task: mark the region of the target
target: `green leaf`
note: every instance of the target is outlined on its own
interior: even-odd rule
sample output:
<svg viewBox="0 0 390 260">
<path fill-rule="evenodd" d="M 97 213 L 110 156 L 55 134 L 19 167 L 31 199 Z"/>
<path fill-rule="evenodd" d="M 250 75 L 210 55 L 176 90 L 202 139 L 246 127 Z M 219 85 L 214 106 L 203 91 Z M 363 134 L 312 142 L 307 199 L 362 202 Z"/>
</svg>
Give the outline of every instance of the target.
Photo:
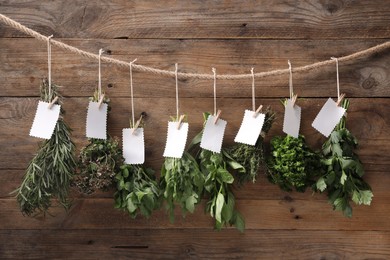
<svg viewBox="0 0 390 260">
<path fill-rule="evenodd" d="M 234 211 L 234 207 L 235 203 L 233 194 L 229 192 L 228 194 L 228 198 L 222 210 L 222 218 L 227 222 L 228 222 L 232 219 Z"/>
<path fill-rule="evenodd" d="M 130 199 L 128 200 L 127 201 L 127 208 L 130 213 L 135 212 L 137 208 L 138 207 L 134 205 L 132 200 Z"/>
<path fill-rule="evenodd" d="M 217 197 L 216 204 L 216 209 L 215 218 L 218 222 L 222 222 L 222 216 L 221 218 L 222 209 L 225 203 L 224 196 L 220 193 L 219 192 Z"/>
<path fill-rule="evenodd" d="M 236 213 L 235 223 L 234 223 L 236 227 L 239 231 L 244 232 L 245 228 L 245 221 L 241 214 L 237 212 Z"/>
<path fill-rule="evenodd" d="M 351 198 L 354 203 L 358 205 L 361 204 L 361 197 L 359 191 L 355 190 L 354 189 L 352 196 L 352 198 Z"/>
<path fill-rule="evenodd" d="M 366 205 L 370 205 L 372 200 L 373 194 L 370 190 L 362 190 L 364 191 L 360 191 L 360 195 L 361 197 L 360 202 L 361 200 L 361 204 Z"/>
<path fill-rule="evenodd" d="M 342 176 L 340 178 L 340 184 L 344 185 L 344 184 L 347 179 L 347 174 L 346 176 L 344 169 L 342 172 Z"/>
<path fill-rule="evenodd" d="M 332 144 L 332 149 L 333 153 L 340 157 L 342 157 L 343 152 L 342 151 L 341 147 L 339 143 L 335 143 L 337 144 Z"/>
<path fill-rule="evenodd" d="M 190 213 L 193 213 L 195 209 L 195 205 L 197 202 L 197 200 L 195 196 L 193 195 L 187 198 L 185 202 L 186 208 Z"/>
<path fill-rule="evenodd" d="M 218 172 L 222 182 L 229 183 L 229 184 L 233 183 L 234 179 L 234 178 L 226 169 L 220 168 L 219 167 Z"/>
<path fill-rule="evenodd" d="M 321 191 L 322 193 L 326 188 L 327 186 L 323 177 L 322 177 L 320 178 L 319 178 L 316 184 L 317 189 Z"/>
</svg>

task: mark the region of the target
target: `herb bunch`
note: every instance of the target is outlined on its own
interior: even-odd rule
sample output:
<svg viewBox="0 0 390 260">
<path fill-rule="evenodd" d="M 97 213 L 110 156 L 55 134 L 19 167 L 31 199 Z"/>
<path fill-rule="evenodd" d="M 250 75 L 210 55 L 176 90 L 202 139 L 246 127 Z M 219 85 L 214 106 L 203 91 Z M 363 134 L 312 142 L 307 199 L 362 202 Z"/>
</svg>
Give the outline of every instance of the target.
<svg viewBox="0 0 390 260">
<path fill-rule="evenodd" d="M 134 219 L 139 212 L 146 217 L 150 217 L 153 211 L 154 210 L 159 208 L 161 203 L 160 202 L 161 191 L 157 181 L 153 170 L 142 165 L 134 165 L 126 164 L 121 166 L 121 170 L 115 177 L 117 188 L 117 190 L 114 195 L 115 203 L 115 208 L 121 209 L 127 211 Z"/>
<path fill-rule="evenodd" d="M 272 182 L 279 185 L 282 190 L 290 191 L 294 189 L 300 192 L 304 192 L 306 188 L 310 186 L 315 182 L 313 177 L 320 175 L 323 170 L 321 163 L 321 158 L 319 154 L 312 151 L 309 148 L 306 144 L 304 136 L 300 135 L 296 138 L 288 135 L 286 137 L 276 136 L 271 141 L 271 155 L 268 161 L 268 179 Z"/>
<path fill-rule="evenodd" d="M 206 150 L 199 147 L 199 150 L 197 154 L 197 160 L 199 160 L 200 168 L 205 177 L 204 189 L 208 195 L 208 199 L 205 210 L 208 213 L 215 219 L 215 227 L 218 231 L 224 226 L 230 226 L 234 225 L 237 229 L 243 232 L 245 228 L 245 222 L 243 216 L 235 209 L 235 197 L 232 191 L 232 185 L 234 181 L 234 177 L 228 170 L 228 166 L 232 169 L 242 173 L 245 172 L 244 167 L 236 161 L 223 148 L 220 154 Z M 194 139 L 190 146 L 199 145 L 201 139 L 202 131 Z M 209 113 L 204 113 L 204 119 L 207 120 Z"/>
<path fill-rule="evenodd" d="M 21 186 L 12 193 L 16 193 L 16 197 L 22 213 L 26 215 L 30 216 L 36 212 L 46 213 L 51 205 L 51 198 L 57 198 L 59 203 L 63 205 L 67 210 L 70 206 L 70 202 L 68 197 L 69 193 L 70 182 L 74 173 L 76 164 L 74 157 L 75 146 L 71 139 L 71 130 L 63 119 L 64 110 L 61 108 L 60 116 L 55 127 L 52 137 L 48 140 L 41 142 L 38 152 L 30 162 L 26 170 Z M 58 94 L 58 86 L 51 83 L 51 94 L 49 97 L 49 85 L 47 79 L 44 79 L 40 87 L 42 101 L 49 102 L 56 96 L 60 97 L 57 102 L 61 104 L 62 97 Z"/>
<path fill-rule="evenodd" d="M 77 174 L 75 176 L 73 185 L 77 187 L 79 191 L 85 194 L 91 194 L 97 190 L 107 191 L 114 184 L 114 177 L 121 171 L 120 166 L 123 164 L 124 160 L 121 147 L 118 138 L 114 137 L 114 138 L 108 135 L 106 140 L 90 138 L 87 146 L 83 147 L 80 152 L 77 170 Z M 96 90 L 94 96 L 90 98 L 91 101 L 98 102 L 98 95 Z M 106 95 L 103 102 L 109 104 L 110 101 Z"/>
<path fill-rule="evenodd" d="M 314 189 L 321 192 L 327 191 L 329 200 L 335 210 L 343 211 L 344 215 L 348 217 L 352 217 L 352 209 L 350 205 L 350 200 L 359 205 L 370 205 L 372 200 L 373 194 L 369 184 L 365 182 L 362 178 L 364 171 L 363 167 L 358 157 L 354 152 L 358 145 L 358 141 L 346 127 L 346 118 L 344 116 L 331 134 L 329 138 L 323 145 L 322 150 L 324 157 L 322 161 L 326 168 L 326 172 L 320 177 L 314 186 Z M 344 99 L 341 106 L 347 110 L 350 104 L 348 99 Z"/>
<path fill-rule="evenodd" d="M 268 107 L 265 112 L 265 118 L 264 123 L 261 134 L 256 142 L 255 146 L 240 143 L 235 145 L 227 151 L 231 157 L 245 168 L 245 172 L 239 173 L 235 175 L 237 177 L 239 184 L 243 184 L 250 181 L 255 182 L 258 174 L 259 168 L 262 166 L 266 166 L 265 154 L 264 149 L 264 142 L 265 134 L 267 134 L 271 128 L 275 118 L 275 112 Z"/>
<path fill-rule="evenodd" d="M 182 158 L 174 158 L 166 157 L 161 170 L 160 185 L 163 192 L 163 197 L 167 203 L 167 208 L 171 222 L 174 223 L 174 212 L 175 204 L 179 204 L 182 210 L 183 216 L 188 212 L 193 213 L 195 209 L 195 205 L 200 202 L 202 196 L 204 181 L 204 177 L 200 170 L 198 165 L 194 158 L 187 152 L 184 152 Z"/>
</svg>

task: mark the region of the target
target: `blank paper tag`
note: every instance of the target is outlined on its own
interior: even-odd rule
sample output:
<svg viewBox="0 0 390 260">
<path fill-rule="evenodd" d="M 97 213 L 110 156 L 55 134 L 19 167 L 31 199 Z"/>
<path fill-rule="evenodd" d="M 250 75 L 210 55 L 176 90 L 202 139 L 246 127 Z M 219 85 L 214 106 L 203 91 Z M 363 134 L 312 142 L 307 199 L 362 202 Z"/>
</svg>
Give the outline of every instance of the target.
<svg viewBox="0 0 390 260">
<path fill-rule="evenodd" d="M 89 138 L 106 139 L 107 137 L 106 131 L 107 125 L 107 110 L 108 106 L 106 103 L 102 103 L 100 109 L 99 108 L 99 103 L 97 102 L 91 102 L 93 101 L 89 102 L 89 103 L 87 115 L 86 132 L 86 136 Z"/>
<path fill-rule="evenodd" d="M 217 117 L 210 115 L 207 120 L 204 128 L 200 146 L 202 148 L 213 152 L 220 153 L 222 146 L 223 139 L 225 130 L 227 123 L 225 120 L 219 119 L 218 120 L 216 124 L 214 124 L 215 118 Z"/>
<path fill-rule="evenodd" d="M 344 114 L 345 113 L 345 109 L 336 105 L 338 104 L 335 102 L 330 98 L 329 98 L 316 117 L 312 124 L 312 126 L 326 137 L 328 137 L 329 136 Z"/>
<path fill-rule="evenodd" d="M 50 103 L 41 101 L 39 101 L 35 117 L 32 126 L 30 130 L 30 136 L 46 139 L 50 139 L 53 134 L 55 127 L 59 117 L 60 111 L 60 105 L 54 104 L 50 110 L 48 107 Z"/>
<path fill-rule="evenodd" d="M 298 138 L 300 128 L 301 116 L 301 107 L 294 105 L 291 99 L 288 99 L 285 108 L 284 120 L 283 125 L 283 132 L 295 138 Z"/>
<path fill-rule="evenodd" d="M 181 158 L 183 154 L 185 147 L 188 133 L 189 125 L 188 123 L 181 123 L 181 125 L 180 129 L 177 129 L 178 122 L 168 122 L 168 131 L 167 140 L 163 156 L 166 157 Z"/>
<path fill-rule="evenodd" d="M 138 128 L 134 131 L 134 135 L 133 133 L 133 129 L 135 128 L 126 128 L 122 130 L 123 150 L 123 156 L 125 159 L 125 163 L 128 164 L 143 164 L 145 159 L 145 155 L 144 134 L 144 129 L 142 128 Z"/>
<path fill-rule="evenodd" d="M 242 143 L 250 145 L 255 145 L 257 140 L 259 136 L 264 123 L 265 115 L 266 114 L 258 113 L 256 117 L 252 117 L 255 113 L 254 111 L 246 110 L 245 111 L 245 112 L 243 120 L 240 128 L 234 140 L 235 142 Z"/>
</svg>

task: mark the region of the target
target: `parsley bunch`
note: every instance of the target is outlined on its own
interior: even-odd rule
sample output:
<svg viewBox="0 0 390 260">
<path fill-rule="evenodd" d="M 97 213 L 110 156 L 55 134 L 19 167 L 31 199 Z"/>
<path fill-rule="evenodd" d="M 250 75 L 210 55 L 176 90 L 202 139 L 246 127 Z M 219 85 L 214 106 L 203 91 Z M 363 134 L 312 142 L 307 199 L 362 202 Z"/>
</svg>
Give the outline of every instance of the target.
<svg viewBox="0 0 390 260">
<path fill-rule="evenodd" d="M 134 218 L 140 213 L 148 218 L 151 215 L 153 210 L 158 209 L 160 205 L 160 198 L 161 192 L 153 170 L 142 165 L 135 165 L 125 164 L 120 167 L 121 169 L 115 177 L 115 179 L 117 186 L 117 190 L 114 195 L 115 201 L 115 208 L 121 209 L 126 211 Z"/>
<path fill-rule="evenodd" d="M 345 126 L 346 117 L 344 116 L 331 134 L 329 139 L 323 144 L 322 151 L 324 158 L 322 161 L 327 170 L 317 181 L 314 189 L 321 192 L 327 190 L 329 201 L 335 210 L 343 211 L 344 215 L 348 217 L 352 217 L 352 209 L 349 203 L 351 199 L 356 205 L 370 205 L 373 195 L 370 186 L 362 178 L 364 171 L 363 167 L 358 157 L 354 152 L 358 144 L 357 140 Z M 347 110 L 349 106 L 349 100 L 343 99 L 342 106 Z"/>
<path fill-rule="evenodd" d="M 242 184 L 249 181 L 255 182 L 258 174 L 259 169 L 262 165 L 266 166 L 265 156 L 264 149 L 264 138 L 271 128 L 275 117 L 275 113 L 271 109 L 267 108 L 265 115 L 264 126 L 263 124 L 262 132 L 257 141 L 255 146 L 240 143 L 227 150 L 228 153 L 231 157 L 245 168 L 245 172 L 238 173 L 235 175 L 237 178 L 239 183 Z"/>
<path fill-rule="evenodd" d="M 305 138 L 301 135 L 297 138 L 290 136 L 283 137 L 277 136 L 271 139 L 271 156 L 268 162 L 268 177 L 271 182 L 279 185 L 282 190 L 290 191 L 294 189 L 300 192 L 304 192 L 308 186 L 311 186 L 314 182 L 314 177 L 320 174 L 323 170 L 320 162 L 321 158 L 319 154 L 315 153 L 309 149 L 305 142 Z"/>
<path fill-rule="evenodd" d="M 71 139 L 71 130 L 64 121 L 62 115 L 65 113 L 61 107 L 60 116 L 55 127 L 52 137 L 48 140 L 41 142 L 38 152 L 30 162 L 26 170 L 21 186 L 14 191 L 22 213 L 29 216 L 35 213 L 36 211 L 46 213 L 51 205 L 51 199 L 56 198 L 67 209 L 71 206 L 68 198 L 69 192 L 70 182 L 73 176 L 76 164 L 74 158 L 74 154 L 75 146 Z M 56 96 L 60 97 L 58 102 L 61 102 L 62 97 L 58 94 L 58 86 L 51 84 L 51 96 L 49 96 L 49 89 L 48 82 L 45 78 L 41 85 L 41 101 L 50 102 Z"/>
</svg>

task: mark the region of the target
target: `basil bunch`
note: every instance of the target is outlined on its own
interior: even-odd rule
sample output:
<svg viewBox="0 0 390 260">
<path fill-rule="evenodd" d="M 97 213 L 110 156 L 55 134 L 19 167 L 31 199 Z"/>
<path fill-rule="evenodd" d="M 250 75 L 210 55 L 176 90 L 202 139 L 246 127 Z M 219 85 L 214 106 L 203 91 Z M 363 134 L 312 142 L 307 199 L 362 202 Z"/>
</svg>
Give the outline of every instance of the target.
<svg viewBox="0 0 390 260">
<path fill-rule="evenodd" d="M 118 138 L 114 137 L 113 139 L 109 134 L 106 140 L 90 138 L 87 146 L 83 147 L 80 152 L 77 170 L 77 173 L 74 179 L 73 185 L 77 186 L 80 192 L 87 194 L 91 194 L 97 190 L 107 191 L 109 187 L 113 186 L 114 178 L 120 171 L 120 166 L 123 164 L 124 160 Z M 98 102 L 98 95 L 96 90 L 94 96 L 90 98 L 91 101 Z M 105 95 L 103 102 L 109 104 L 110 100 Z"/>
<path fill-rule="evenodd" d="M 38 152 L 30 162 L 25 173 L 21 186 L 14 191 L 22 213 L 29 216 L 37 211 L 46 213 L 51 205 L 51 199 L 56 198 L 68 210 L 70 203 L 68 198 L 70 183 L 74 173 L 76 164 L 74 158 L 75 146 L 71 139 L 71 130 L 64 121 L 62 116 L 64 112 L 61 107 L 60 116 L 55 127 L 52 137 L 48 140 L 43 141 L 40 145 Z M 48 82 L 45 78 L 40 87 L 42 101 L 49 102 L 56 96 L 60 97 L 58 98 L 60 103 L 62 98 L 58 92 L 58 86 L 51 84 L 51 96 L 49 96 L 49 87 Z"/>
<path fill-rule="evenodd" d="M 319 178 L 314 187 L 317 191 L 323 192 L 327 190 L 329 200 L 335 210 L 343 211 L 344 215 L 348 217 L 352 217 L 352 209 L 349 203 L 351 199 L 356 204 L 370 205 L 373 195 L 370 186 L 362 178 L 364 171 L 363 167 L 358 157 L 354 152 L 358 144 L 357 140 L 345 126 L 346 117 L 344 116 L 331 134 L 329 139 L 325 142 L 322 148 L 322 152 L 324 156 L 323 163 L 326 167 L 326 172 Z M 341 105 L 347 110 L 349 107 L 349 101 L 345 98 Z"/>
<path fill-rule="evenodd" d="M 121 166 L 120 171 L 115 177 L 117 188 L 117 190 L 114 195 L 115 203 L 115 208 L 121 209 L 127 211 L 134 219 L 139 212 L 146 217 L 150 217 L 152 211 L 158 209 L 160 206 L 160 201 L 161 191 L 158 184 L 153 170 L 142 165 L 133 165 L 127 164 Z"/>
<path fill-rule="evenodd" d="M 268 162 L 268 177 L 271 182 L 279 185 L 282 190 L 290 191 L 294 189 L 300 192 L 304 192 L 308 186 L 311 186 L 314 182 L 314 177 L 317 176 L 323 172 L 323 168 L 321 164 L 321 158 L 319 154 L 315 153 L 309 149 L 305 142 L 305 138 L 301 135 L 297 138 L 290 136 L 283 137 L 277 136 L 271 139 L 271 156 Z"/>
<path fill-rule="evenodd" d="M 229 226 L 235 225 L 242 233 L 245 228 L 245 222 L 242 216 L 235 208 L 235 198 L 231 188 L 234 181 L 234 176 L 227 170 L 228 166 L 232 169 L 242 173 L 245 172 L 244 167 L 236 161 L 224 150 L 220 153 L 215 153 L 198 147 L 197 159 L 199 162 L 200 167 L 205 177 L 204 187 L 208 197 L 208 201 L 206 205 L 205 211 L 211 215 L 211 217 L 215 218 L 215 228 L 219 230 L 224 226 L 231 225 Z M 199 145 L 201 139 L 202 133 L 201 131 L 194 139 L 191 144 L 192 149 L 195 145 Z M 206 121 L 210 113 L 204 113 L 204 120 Z"/>
<path fill-rule="evenodd" d="M 227 151 L 228 153 L 233 159 L 244 167 L 245 171 L 236 174 L 239 183 L 243 184 L 250 181 L 255 182 L 258 174 L 259 168 L 262 166 L 266 166 L 265 154 L 264 149 L 264 142 L 265 134 L 267 134 L 271 128 L 275 118 L 275 114 L 269 107 L 265 112 L 265 118 L 263 127 L 262 132 L 257 141 L 255 146 L 250 145 L 241 143 L 234 146 Z"/>
<path fill-rule="evenodd" d="M 204 177 L 200 170 L 198 165 L 194 158 L 187 152 L 184 152 L 182 158 L 165 158 L 161 171 L 160 184 L 162 190 L 164 191 L 163 196 L 167 203 L 167 208 L 171 222 L 174 222 L 174 209 L 176 203 L 180 205 L 184 216 L 187 212 L 193 213 L 195 209 L 195 205 L 200 202 L 202 196 L 204 181 Z"/>
</svg>

